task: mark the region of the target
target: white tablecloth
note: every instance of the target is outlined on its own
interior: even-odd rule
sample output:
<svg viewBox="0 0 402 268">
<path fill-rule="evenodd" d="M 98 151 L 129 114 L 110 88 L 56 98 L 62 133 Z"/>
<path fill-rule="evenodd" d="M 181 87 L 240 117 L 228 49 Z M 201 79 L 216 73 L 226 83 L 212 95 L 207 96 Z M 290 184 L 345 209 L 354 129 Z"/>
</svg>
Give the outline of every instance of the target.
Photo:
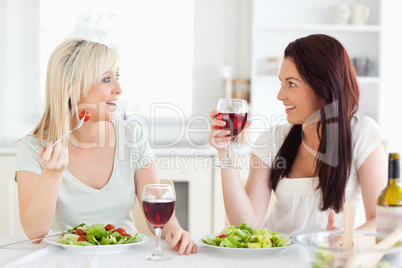
<svg viewBox="0 0 402 268">
<path fill-rule="evenodd" d="M 193 240 L 198 244 L 198 253 L 189 255 L 180 255 L 175 251 L 168 251 L 168 246 L 165 240 L 162 241 L 162 249 L 172 255 L 172 260 L 157 262 L 144 260 L 144 257 L 152 252 L 155 246 L 155 238 L 150 236 L 148 241 L 141 245 L 128 247 L 122 251 L 102 253 L 76 252 L 68 250 L 56 245 L 51 245 L 43 241 L 39 244 L 35 244 L 28 242 L 3 248 L 0 247 L 0 267 L 9 268 L 19 267 L 42 268 L 83 267 L 81 268 L 117 267 L 121 268 L 126 267 L 173 267 L 177 268 L 181 267 L 185 268 L 192 267 L 205 267 L 209 268 L 214 267 L 265 267 L 298 268 L 303 268 L 295 245 L 275 255 L 253 256 L 226 254 L 204 245 L 199 241 L 200 237 L 194 237 Z M 12 237 L 4 236 L 0 238 L 0 245 L 23 240 L 27 237 Z"/>
</svg>

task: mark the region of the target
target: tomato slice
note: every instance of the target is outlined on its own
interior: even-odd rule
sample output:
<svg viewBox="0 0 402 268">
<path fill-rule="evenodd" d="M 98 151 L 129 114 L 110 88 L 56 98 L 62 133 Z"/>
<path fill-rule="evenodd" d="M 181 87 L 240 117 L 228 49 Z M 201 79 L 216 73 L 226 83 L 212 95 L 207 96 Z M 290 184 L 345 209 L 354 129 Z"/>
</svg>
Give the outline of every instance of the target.
<svg viewBox="0 0 402 268">
<path fill-rule="evenodd" d="M 119 229 L 115 229 L 114 232 L 117 232 L 121 235 L 127 234 L 126 233 L 125 229 L 121 228 L 117 228 Z"/>
<path fill-rule="evenodd" d="M 222 238 L 226 238 L 227 236 L 228 235 L 222 234 L 217 237 Z"/>
<path fill-rule="evenodd" d="M 79 235 L 80 236 L 85 234 L 85 231 L 83 229 L 79 228 L 75 230 L 74 234 Z"/>
<path fill-rule="evenodd" d="M 80 241 L 78 242 L 83 241 L 87 241 L 86 237 L 87 239 L 86 235 L 80 235 L 80 236 L 77 241 Z"/>
<path fill-rule="evenodd" d="M 104 229 L 107 231 L 110 231 L 116 229 L 114 225 L 110 224 L 107 224 Z"/>
<path fill-rule="evenodd" d="M 82 110 L 79 114 L 79 119 L 82 119 L 84 116 L 85 114 L 85 117 L 84 122 L 88 121 L 90 119 L 91 115 L 88 110 Z M 85 113 L 86 111 L 86 115 Z"/>
</svg>

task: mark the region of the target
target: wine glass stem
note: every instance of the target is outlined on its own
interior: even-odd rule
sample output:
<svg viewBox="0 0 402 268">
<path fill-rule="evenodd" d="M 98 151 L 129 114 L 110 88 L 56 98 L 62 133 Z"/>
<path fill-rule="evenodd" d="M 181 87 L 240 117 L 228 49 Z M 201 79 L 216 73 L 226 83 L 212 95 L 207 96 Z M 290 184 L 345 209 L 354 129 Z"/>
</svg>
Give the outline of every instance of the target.
<svg viewBox="0 0 402 268">
<path fill-rule="evenodd" d="M 162 228 L 157 228 L 159 227 L 155 228 L 156 244 L 155 250 L 154 251 L 154 255 L 160 255 L 162 254 L 161 243 L 161 238 Z"/>
<path fill-rule="evenodd" d="M 232 163 L 231 154 L 232 154 L 231 149 L 231 140 L 228 141 L 227 157 L 227 162 Z"/>
</svg>

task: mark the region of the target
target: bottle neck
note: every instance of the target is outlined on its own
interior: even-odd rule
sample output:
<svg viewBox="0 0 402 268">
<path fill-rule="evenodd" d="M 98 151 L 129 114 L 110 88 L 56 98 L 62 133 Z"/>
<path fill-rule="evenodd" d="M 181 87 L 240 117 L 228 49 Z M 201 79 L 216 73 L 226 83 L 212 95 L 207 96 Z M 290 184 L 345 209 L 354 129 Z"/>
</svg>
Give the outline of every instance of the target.
<svg viewBox="0 0 402 268">
<path fill-rule="evenodd" d="M 388 176 L 389 180 L 399 180 L 400 176 L 400 164 L 399 160 L 394 160 L 389 162 Z"/>
</svg>

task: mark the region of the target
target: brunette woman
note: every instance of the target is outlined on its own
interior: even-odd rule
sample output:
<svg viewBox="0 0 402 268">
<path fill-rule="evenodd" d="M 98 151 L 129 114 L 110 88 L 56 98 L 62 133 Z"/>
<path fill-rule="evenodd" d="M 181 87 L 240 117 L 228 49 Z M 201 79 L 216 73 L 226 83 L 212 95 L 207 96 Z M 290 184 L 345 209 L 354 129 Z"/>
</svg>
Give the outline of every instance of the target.
<svg viewBox="0 0 402 268">
<path fill-rule="evenodd" d="M 288 124 L 273 126 L 262 133 L 253 146 L 251 153 L 251 165 L 247 182 L 244 188 L 236 169 L 221 169 L 224 201 L 227 214 L 232 225 L 244 222 L 256 228 L 262 226 L 274 231 L 286 234 L 294 234 L 299 232 L 341 228 L 343 224 L 343 205 L 346 200 L 352 202 L 356 206 L 355 228 L 370 230 L 375 229 L 375 215 L 377 197 L 386 184 L 387 168 L 385 143 L 378 126 L 372 119 L 364 115 L 357 115 L 360 94 L 355 70 L 345 49 L 339 41 L 329 36 L 317 34 L 298 39 L 288 45 L 284 53 L 284 59 L 280 69 L 279 78 L 282 84 L 277 97 L 283 104 L 286 111 Z M 225 157 L 225 144 L 229 138 L 226 131 L 218 128 L 226 123 L 216 119 L 217 110 L 210 112 L 212 130 L 210 134 L 210 143 L 217 149 L 221 160 Z M 264 222 L 272 189 L 275 193 L 276 199 L 272 212 Z"/>
</svg>

